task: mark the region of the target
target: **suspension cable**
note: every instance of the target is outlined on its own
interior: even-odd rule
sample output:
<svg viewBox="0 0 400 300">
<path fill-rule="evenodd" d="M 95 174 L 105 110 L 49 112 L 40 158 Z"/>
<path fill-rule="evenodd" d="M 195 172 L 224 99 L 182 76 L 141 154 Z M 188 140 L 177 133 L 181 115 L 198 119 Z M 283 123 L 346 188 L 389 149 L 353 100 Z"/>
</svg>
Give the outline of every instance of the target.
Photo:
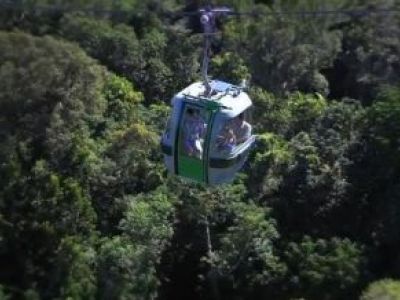
<svg viewBox="0 0 400 300">
<path fill-rule="evenodd" d="M 395 7 L 383 8 L 376 7 L 376 8 L 351 9 L 303 10 L 279 10 L 281 11 L 272 10 L 268 12 L 249 11 L 245 12 L 235 11 L 225 7 L 219 8 L 220 12 L 226 15 L 238 16 L 240 15 L 253 17 L 268 16 L 290 15 L 309 16 L 343 15 L 351 15 L 360 16 L 374 14 L 378 14 L 383 15 L 400 13 L 400 8 Z M 93 7 L 82 7 L 74 6 L 49 4 L 49 5 L 32 4 L 22 1 L 16 2 L 9 0 L 0 0 L 0 7 L 13 10 L 25 10 L 52 11 L 75 12 L 100 13 L 126 13 L 137 12 L 139 9 L 105 9 Z M 200 15 L 204 13 L 204 9 L 200 9 L 192 12 L 177 11 L 179 12 L 168 11 L 170 12 L 161 13 L 166 16 L 172 16 L 179 17 Z M 140 9 L 141 12 L 146 10 Z"/>
</svg>

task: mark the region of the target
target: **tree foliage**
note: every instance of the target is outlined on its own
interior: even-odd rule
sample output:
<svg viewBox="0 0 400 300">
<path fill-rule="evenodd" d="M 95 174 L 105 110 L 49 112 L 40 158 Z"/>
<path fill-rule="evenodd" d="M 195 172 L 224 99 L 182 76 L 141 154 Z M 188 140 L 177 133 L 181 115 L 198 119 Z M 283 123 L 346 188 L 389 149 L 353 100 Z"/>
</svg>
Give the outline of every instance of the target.
<svg viewBox="0 0 400 300">
<path fill-rule="evenodd" d="M 334 238 L 329 241 L 320 239 L 314 241 L 306 235 L 300 243 L 289 243 L 285 252 L 286 259 L 291 276 L 288 280 L 289 284 L 294 291 L 294 295 L 311 299 L 335 299 L 343 297 L 349 297 L 349 287 L 355 285 L 359 280 L 361 265 L 361 250 L 358 246 L 347 239 L 342 240 Z"/>
<path fill-rule="evenodd" d="M 221 18 L 216 22 L 218 33 L 212 36 L 210 76 L 239 85 L 244 78 L 250 83 L 249 94 L 255 106 L 252 123 L 257 140 L 242 171 L 233 184 L 215 187 L 189 182 L 166 174 L 158 144 L 170 113 L 169 98 L 200 77 L 201 25 L 196 15 L 187 19 L 177 12 L 188 12 L 203 6 L 206 1 L 108 1 L 62 1 L 34 0 L 14 2 L 20 7 L 1 6 L 0 16 L 0 299 L 316 299 L 374 299 L 397 296 L 400 261 L 400 169 L 399 14 L 390 10 L 400 8 L 398 1 L 256 1 L 214 1 L 220 5 L 228 5 L 242 11 L 255 11 L 265 15 Z M 324 10 L 351 10 L 357 13 L 335 15 L 274 14 L 281 11 Z M 374 13 L 374 8 L 388 9 L 385 13 Z"/>
<path fill-rule="evenodd" d="M 391 279 L 384 279 L 379 281 L 371 283 L 368 287 L 363 293 L 361 298 L 362 300 L 366 300 L 385 299 L 383 298 L 397 300 L 400 296 L 400 286 L 398 281 Z"/>
</svg>

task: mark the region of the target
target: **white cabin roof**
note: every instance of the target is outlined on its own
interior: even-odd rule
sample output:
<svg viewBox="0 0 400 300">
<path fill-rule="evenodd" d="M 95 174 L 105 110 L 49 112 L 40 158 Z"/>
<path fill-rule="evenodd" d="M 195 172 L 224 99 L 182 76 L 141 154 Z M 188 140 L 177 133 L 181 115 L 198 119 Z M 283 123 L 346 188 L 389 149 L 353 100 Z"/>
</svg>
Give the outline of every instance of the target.
<svg viewBox="0 0 400 300">
<path fill-rule="evenodd" d="M 229 83 L 217 80 L 210 81 L 210 85 L 215 94 L 208 98 L 219 103 L 226 108 L 221 109 L 220 113 L 224 115 L 228 118 L 232 118 L 235 117 L 253 105 L 247 93 L 240 91 L 238 87 Z M 183 99 L 187 95 L 194 97 L 200 97 L 204 99 L 205 87 L 203 82 L 195 82 L 178 93 L 173 99 Z"/>
</svg>

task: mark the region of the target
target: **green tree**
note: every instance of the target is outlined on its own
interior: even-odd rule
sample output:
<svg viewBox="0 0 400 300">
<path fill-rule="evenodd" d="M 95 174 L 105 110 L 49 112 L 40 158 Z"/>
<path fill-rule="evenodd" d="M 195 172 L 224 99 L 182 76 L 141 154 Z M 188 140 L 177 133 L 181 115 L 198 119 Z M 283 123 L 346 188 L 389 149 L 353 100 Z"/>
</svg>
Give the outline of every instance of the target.
<svg viewBox="0 0 400 300">
<path fill-rule="evenodd" d="M 95 268 L 97 261 L 97 254 L 93 246 L 88 241 L 84 241 L 77 237 L 71 236 L 67 236 L 61 242 L 58 251 L 56 259 L 60 272 L 58 275 L 61 282 L 60 295 L 57 299 L 95 299 L 97 287 Z"/>
<path fill-rule="evenodd" d="M 97 19 L 76 15 L 66 15 L 61 22 L 61 36 L 69 40 L 77 42 L 89 55 L 99 60 L 110 69 L 133 80 L 139 85 L 143 75 L 142 58 L 139 42 L 134 29 L 121 23 L 113 27 L 111 22 L 107 20 Z"/>
<path fill-rule="evenodd" d="M 99 252 L 99 298 L 104 299 L 116 298 L 121 299 L 155 299 L 157 294 L 158 282 L 156 275 L 156 268 L 160 261 L 160 256 L 167 244 L 173 232 L 174 208 L 173 210 L 174 197 L 162 190 L 159 190 L 145 195 L 141 195 L 134 197 L 127 197 L 123 200 L 126 204 L 126 212 L 120 223 L 121 235 L 104 239 L 101 244 Z"/>
<path fill-rule="evenodd" d="M 358 218 L 351 223 L 353 228 L 363 228 L 359 232 L 358 237 L 366 241 L 373 249 L 372 253 L 377 266 L 375 272 L 381 276 L 397 276 L 399 256 L 395 250 L 399 245 L 398 220 L 400 210 L 397 199 L 400 192 L 398 178 L 400 168 L 398 155 L 399 139 L 399 115 L 400 111 L 398 88 L 393 88 L 385 91 L 367 111 L 367 123 L 362 132 L 362 145 L 353 149 L 354 163 L 349 169 L 351 176 L 352 187 L 350 197 L 354 199 L 362 199 L 355 208 L 360 212 Z"/>
<path fill-rule="evenodd" d="M 293 290 L 293 297 L 304 297 L 308 299 L 336 299 L 344 297 L 350 297 L 355 294 L 362 264 L 362 251 L 359 245 L 347 239 L 343 239 L 333 238 L 329 240 L 318 239 L 314 240 L 309 237 L 304 237 L 300 243 L 289 243 L 284 253 L 289 272 L 288 273 L 289 277 L 286 282 Z"/>
<path fill-rule="evenodd" d="M 263 132 L 269 131 L 290 138 L 302 131 L 309 131 L 313 124 L 324 112 L 328 105 L 327 101 L 321 94 L 303 94 L 299 92 L 290 94 L 284 97 L 277 97 L 258 87 L 253 87 L 250 91 L 251 96 L 257 109 L 255 109 L 254 118 L 256 130 Z"/>
<path fill-rule="evenodd" d="M 211 64 L 212 68 L 212 76 L 221 80 L 233 83 L 239 85 L 242 80 L 250 80 L 250 73 L 248 69 L 244 64 L 244 60 L 236 54 L 231 52 L 226 52 L 212 58 Z"/>
<path fill-rule="evenodd" d="M 394 15 L 371 14 L 369 17 L 358 18 L 356 17 L 344 22 L 338 26 L 343 34 L 342 42 L 343 48 L 340 53 L 333 69 L 333 74 L 330 79 L 333 97 L 340 97 L 347 96 L 361 100 L 365 104 L 371 104 L 378 94 L 380 88 L 383 84 L 398 85 L 400 78 L 397 69 L 399 62 L 400 32 L 398 16 Z M 386 8 L 395 6 L 395 1 L 367 1 L 360 4 L 360 9 L 364 9 L 377 7 Z"/>
<path fill-rule="evenodd" d="M 198 52 L 196 48 L 198 42 L 194 43 L 196 39 L 179 29 L 168 28 L 164 30 L 162 26 L 148 26 L 145 32 L 140 33 L 140 39 L 138 39 L 134 29 L 124 24 L 119 24 L 114 27 L 110 21 L 72 15 L 68 15 L 61 21 L 61 36 L 76 42 L 91 56 L 99 60 L 114 72 L 125 77 L 134 83 L 143 93 L 145 97 L 145 103 L 150 104 L 161 100 L 165 101 L 171 98 L 174 93 L 181 89 L 196 78 L 198 66 Z"/>
<path fill-rule="evenodd" d="M 362 201 L 358 201 L 358 197 L 352 198 L 352 186 L 353 178 L 350 170 L 352 165 L 360 153 L 356 153 L 363 141 L 363 133 L 365 126 L 365 111 L 360 107 L 359 103 L 349 102 L 338 103 L 332 102 L 314 122 L 309 131 L 311 133 L 300 132 L 289 141 L 293 159 L 287 164 L 287 168 L 283 170 L 279 190 L 273 195 L 275 212 L 282 231 L 294 236 L 314 233 L 335 234 L 339 232 L 356 238 L 356 231 L 350 230 L 348 224 L 356 221 L 354 215 L 360 208 Z M 336 222 L 339 217 L 348 221 L 342 223 Z M 270 201 L 271 196 L 265 196 L 264 201 Z"/>
<path fill-rule="evenodd" d="M 1 85 L 0 99 L 1 113 L 1 122 L 14 125 L 2 127 L 1 134 L 7 136 L 7 141 L 12 141 L 14 135 L 18 137 L 17 143 L 21 141 L 20 147 L 24 148 L 24 160 L 28 163 L 44 156 L 64 171 L 67 166 L 60 164 L 72 146 L 72 131 L 79 131 L 83 133 L 88 130 L 87 121 L 97 119 L 103 112 L 106 104 L 100 93 L 100 88 L 103 82 L 105 74 L 104 70 L 87 57 L 82 50 L 75 46 L 49 37 L 37 38 L 21 33 L 10 33 L 0 32 L 1 43 L 0 58 L 3 63 L 0 67 Z"/>
<path fill-rule="evenodd" d="M 10 298 L 6 293 L 5 291 L 4 293 L 4 288 L 1 284 L 0 287 L 0 299 L 5 300 L 11 299 Z"/>
<path fill-rule="evenodd" d="M 4 243 L 2 250 L 2 257 L 9 260 L 8 264 L 13 265 L 13 271 L 8 270 L 11 277 L 18 273 L 19 281 L 14 283 L 18 288 L 31 287 L 36 289 L 43 298 L 53 298 L 59 296 L 63 288 L 70 289 L 62 286 L 65 279 L 62 275 L 75 272 L 72 268 L 78 268 L 79 261 L 73 265 L 65 264 L 61 267 L 56 258 L 64 236 L 77 235 L 90 240 L 95 233 L 96 214 L 88 197 L 76 180 L 63 177 L 50 171 L 46 163 L 38 160 L 34 167 L 28 172 L 24 172 L 24 175 L 16 178 L 11 178 L 7 186 L 0 194 L 2 212 L 8 212 L 6 220 L 9 225 L 3 229 Z M 74 248 L 66 248 L 71 251 L 72 257 Z"/>
<path fill-rule="evenodd" d="M 371 283 L 368 287 L 363 293 L 360 299 L 363 300 L 376 300 L 381 299 L 396 300 L 400 299 L 400 285 L 399 281 L 391 279 L 383 279 L 378 281 Z"/>
<path fill-rule="evenodd" d="M 274 242 L 278 237 L 278 233 L 276 229 L 274 220 L 268 216 L 267 210 L 250 203 L 248 204 L 238 202 L 230 204 L 227 208 L 229 217 L 232 218 L 230 223 L 224 225 L 226 226 L 224 232 L 219 232 L 219 239 L 210 258 L 211 266 L 208 276 L 211 280 L 216 280 L 217 288 L 219 287 L 221 295 L 232 297 L 239 294 L 245 299 L 257 294 L 259 288 L 265 287 L 276 281 L 282 277 L 286 270 L 284 265 L 274 253 Z"/>
<path fill-rule="evenodd" d="M 1 239 L 1 260 L 7 262 L 2 269 L 1 278 L 6 278 L 12 292 L 26 289 L 26 297 L 47 299 L 67 296 L 86 298 L 93 297 L 97 285 L 90 278 L 91 263 L 95 260 L 95 254 L 87 255 L 91 248 L 91 243 L 84 245 L 81 240 L 94 240 L 96 235 L 97 217 L 87 185 L 95 172 L 100 161 L 95 143 L 92 134 L 102 119 L 107 107 L 106 99 L 101 94 L 107 73 L 77 47 L 48 37 L 38 38 L 18 32 L 12 33 L 1 32 L 0 56 L 3 63 L 0 67 L 1 84 L 0 101 L 1 109 L 1 135 L 5 140 L 0 149 L 2 187 L 0 191 Z M 79 277 L 78 269 L 89 276 L 86 281 Z M 75 237 L 68 242 L 69 235 Z"/>
<path fill-rule="evenodd" d="M 325 96 L 329 93 L 329 84 L 325 76 L 321 73 L 321 69 L 330 67 L 340 50 L 340 34 L 336 31 L 320 30 L 328 26 L 318 19 L 297 19 L 293 17 L 280 17 L 268 16 L 258 19 L 239 22 L 233 21 L 225 27 L 228 49 L 239 49 L 241 56 L 245 58 L 250 69 L 253 82 L 269 91 L 279 95 L 298 90 L 305 92 L 318 92 Z M 272 13 L 266 6 L 261 5 L 257 6 L 258 12 Z"/>
<path fill-rule="evenodd" d="M 246 180 L 246 186 L 249 193 L 252 197 L 258 201 L 261 199 L 272 198 L 279 189 L 284 174 L 286 173 L 289 166 L 293 162 L 294 154 L 289 143 L 284 139 L 278 135 L 271 133 L 258 134 L 256 146 L 249 156 L 249 167 L 245 172 L 249 174 Z"/>
<path fill-rule="evenodd" d="M 143 102 L 143 97 L 142 93 L 135 91 L 131 83 L 127 80 L 123 78 L 119 77 L 115 75 L 111 75 L 108 79 L 104 87 L 104 95 L 107 101 L 107 108 L 105 112 L 104 117 L 108 120 L 112 120 L 117 123 L 121 125 L 126 125 L 140 118 L 139 117 L 136 112 L 139 103 Z"/>
</svg>

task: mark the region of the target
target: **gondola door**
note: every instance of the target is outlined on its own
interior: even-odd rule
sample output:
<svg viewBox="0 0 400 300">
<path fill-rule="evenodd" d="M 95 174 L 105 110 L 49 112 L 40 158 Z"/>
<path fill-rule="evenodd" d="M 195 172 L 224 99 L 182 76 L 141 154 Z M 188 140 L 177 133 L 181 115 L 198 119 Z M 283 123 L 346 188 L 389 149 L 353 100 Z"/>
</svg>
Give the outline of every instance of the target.
<svg viewBox="0 0 400 300">
<path fill-rule="evenodd" d="M 198 106 L 186 103 L 183 107 L 177 134 L 177 138 L 175 148 L 175 169 L 177 175 L 199 182 L 207 182 L 207 161 L 208 149 L 209 125 L 212 113 L 203 107 Z"/>
</svg>

